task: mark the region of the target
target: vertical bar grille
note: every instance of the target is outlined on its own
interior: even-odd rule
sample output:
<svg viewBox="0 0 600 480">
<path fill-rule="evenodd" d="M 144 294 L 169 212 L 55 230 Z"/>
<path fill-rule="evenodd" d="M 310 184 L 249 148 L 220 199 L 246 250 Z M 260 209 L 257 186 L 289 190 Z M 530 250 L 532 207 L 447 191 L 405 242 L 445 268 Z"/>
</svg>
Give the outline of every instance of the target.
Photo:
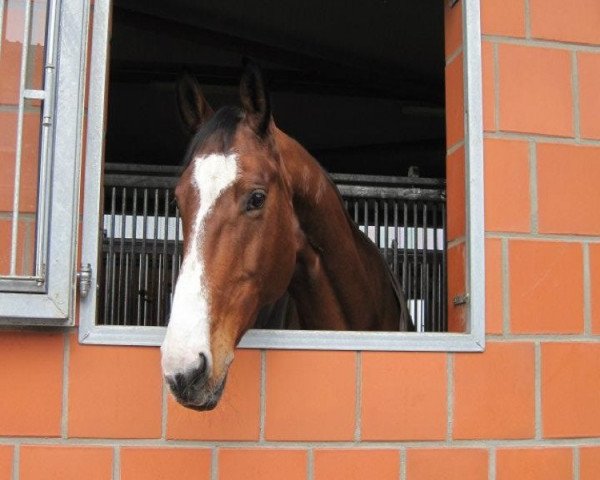
<svg viewBox="0 0 600 480">
<path fill-rule="evenodd" d="M 8 49 L 21 48 L 20 57 L 19 76 L 10 87 L 18 92 L 14 100 L 7 100 L 7 104 L 15 106 L 14 124 L 15 128 L 13 158 L 8 167 L 11 172 L 12 201 L 10 207 L 0 213 L 0 217 L 9 239 L 9 250 L 6 254 L 6 268 L 0 271 L 0 289 L 8 291 L 27 291 L 27 285 L 34 289 L 44 284 L 47 240 L 47 229 L 50 149 L 53 114 L 54 67 L 56 55 L 56 40 L 57 0 L 19 0 L 12 2 L 0 1 L 0 55 L 7 55 Z M 9 40 L 4 29 L 4 23 L 11 26 L 13 38 L 17 31 L 21 38 L 16 42 Z M 37 130 L 27 127 L 33 123 L 37 124 Z M 4 80 L 12 82 L 10 75 Z"/>
<path fill-rule="evenodd" d="M 149 167 L 149 172 L 139 175 L 140 167 L 108 166 L 105 178 L 105 209 L 103 231 L 103 264 L 100 276 L 104 284 L 98 324 L 107 325 L 164 326 L 167 322 L 173 298 L 173 292 L 182 259 L 182 233 L 178 209 L 172 200 L 178 171 L 175 167 Z M 410 313 L 419 331 L 446 331 L 446 300 L 445 207 L 444 182 L 440 180 L 338 175 L 333 175 L 344 201 L 344 206 L 361 231 L 375 243 L 405 292 Z"/>
</svg>

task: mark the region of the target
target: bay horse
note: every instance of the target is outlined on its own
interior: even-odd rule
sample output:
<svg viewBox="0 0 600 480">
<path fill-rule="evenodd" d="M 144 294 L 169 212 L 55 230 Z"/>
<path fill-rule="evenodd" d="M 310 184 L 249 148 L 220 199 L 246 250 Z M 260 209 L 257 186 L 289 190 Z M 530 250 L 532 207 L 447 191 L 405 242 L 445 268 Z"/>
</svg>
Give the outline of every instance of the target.
<svg viewBox="0 0 600 480">
<path fill-rule="evenodd" d="M 269 96 L 260 70 L 254 63 L 246 63 L 240 82 L 241 107 L 223 107 L 215 113 L 207 103 L 195 78 L 187 74 L 179 81 L 178 94 L 181 117 L 193 135 L 186 156 L 186 165 L 176 187 L 175 196 L 181 214 L 184 241 L 183 260 L 175 289 L 171 314 L 161 351 L 163 374 L 177 400 L 189 408 L 207 410 L 215 407 L 222 393 L 235 348 L 245 332 L 253 326 L 260 311 L 273 304 L 287 292 L 294 301 L 302 329 L 393 331 L 414 330 L 403 293 L 377 248 L 351 219 L 335 186 L 314 158 L 296 141 L 277 128 L 272 117 Z"/>
</svg>

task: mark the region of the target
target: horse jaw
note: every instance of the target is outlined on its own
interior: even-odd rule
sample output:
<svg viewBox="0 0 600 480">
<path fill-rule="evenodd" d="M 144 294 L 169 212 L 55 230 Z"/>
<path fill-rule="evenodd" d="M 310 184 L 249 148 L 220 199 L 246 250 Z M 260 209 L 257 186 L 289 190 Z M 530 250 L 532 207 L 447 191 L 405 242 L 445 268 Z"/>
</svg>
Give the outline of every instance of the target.
<svg viewBox="0 0 600 480">
<path fill-rule="evenodd" d="M 227 369 L 219 366 L 218 370 L 225 373 L 218 379 L 213 378 L 212 372 L 214 368 L 210 334 L 212 320 L 209 305 L 210 294 L 205 275 L 203 252 L 204 232 L 204 223 L 219 198 L 236 180 L 238 169 L 238 157 L 234 154 L 226 155 L 213 154 L 195 159 L 192 182 L 197 191 L 197 196 L 200 200 L 190 233 L 190 237 L 175 290 L 172 310 L 164 341 L 161 347 L 163 376 L 169 379 L 198 369 L 202 363 L 200 355 L 205 355 L 207 380 L 204 389 L 198 391 L 198 403 L 190 404 L 185 406 L 203 408 L 203 401 L 211 406 L 212 401 L 216 405 L 224 384 Z"/>
</svg>

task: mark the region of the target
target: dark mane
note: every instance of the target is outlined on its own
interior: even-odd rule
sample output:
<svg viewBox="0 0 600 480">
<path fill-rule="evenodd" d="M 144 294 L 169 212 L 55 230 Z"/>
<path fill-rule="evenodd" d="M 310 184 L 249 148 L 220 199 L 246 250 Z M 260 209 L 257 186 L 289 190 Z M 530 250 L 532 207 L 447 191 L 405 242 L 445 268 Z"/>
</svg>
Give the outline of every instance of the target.
<svg viewBox="0 0 600 480">
<path fill-rule="evenodd" d="M 211 119 L 202 126 L 195 134 L 191 140 L 185 155 L 183 164 L 185 169 L 193 158 L 195 152 L 205 144 L 209 140 L 214 143 L 216 149 L 224 152 L 230 149 L 233 139 L 234 134 L 243 116 L 243 112 L 240 107 L 228 106 L 221 108 L 213 115 Z"/>
</svg>

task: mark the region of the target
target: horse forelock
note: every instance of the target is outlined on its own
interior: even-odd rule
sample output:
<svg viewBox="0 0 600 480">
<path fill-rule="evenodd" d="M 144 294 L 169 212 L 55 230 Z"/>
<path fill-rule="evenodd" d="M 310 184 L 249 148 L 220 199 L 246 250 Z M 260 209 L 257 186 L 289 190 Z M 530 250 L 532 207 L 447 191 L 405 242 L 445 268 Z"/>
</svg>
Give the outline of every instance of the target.
<svg viewBox="0 0 600 480">
<path fill-rule="evenodd" d="M 190 142 L 184 158 L 183 164 L 185 169 L 189 166 L 200 151 L 210 143 L 211 150 L 215 153 L 220 153 L 225 154 L 230 151 L 233 143 L 234 136 L 239 124 L 243 118 L 243 112 L 239 107 L 227 106 L 220 109 L 195 133 Z"/>
</svg>

